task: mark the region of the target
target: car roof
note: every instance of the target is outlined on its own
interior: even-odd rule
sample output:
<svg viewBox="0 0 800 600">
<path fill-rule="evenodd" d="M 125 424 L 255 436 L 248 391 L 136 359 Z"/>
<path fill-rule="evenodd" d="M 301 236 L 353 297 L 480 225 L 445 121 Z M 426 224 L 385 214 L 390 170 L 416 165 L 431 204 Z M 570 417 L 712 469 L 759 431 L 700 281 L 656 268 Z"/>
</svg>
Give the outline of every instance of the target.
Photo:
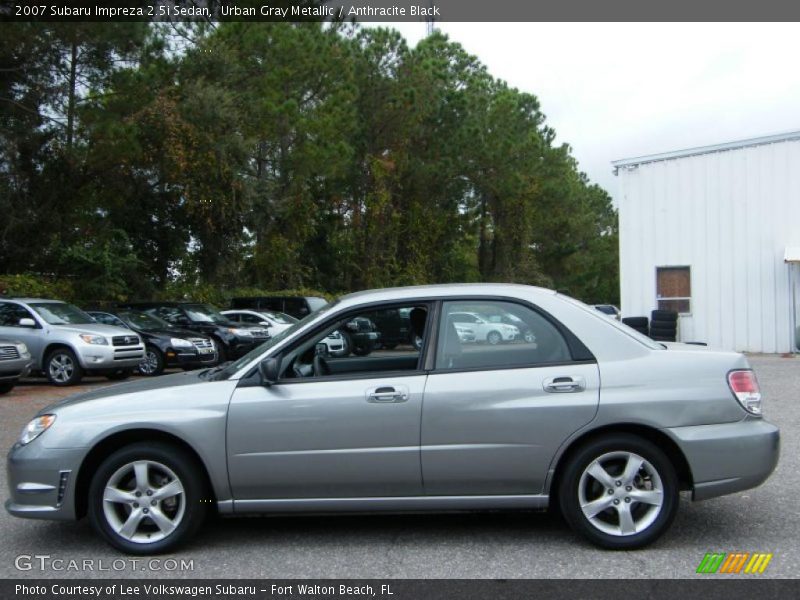
<svg viewBox="0 0 800 600">
<path fill-rule="evenodd" d="M 65 301 L 50 299 L 39 298 L 23 297 L 14 297 L 10 298 L 0 298 L 0 301 L 10 300 L 25 303 L 54 303 L 52 304 L 66 303 Z"/>
<path fill-rule="evenodd" d="M 460 283 L 458 284 L 444 284 L 413 286 L 368 290 L 352 293 L 340 298 L 340 302 L 349 304 L 373 301 L 386 301 L 423 298 L 432 298 L 454 296 L 507 296 L 516 297 L 522 295 L 556 295 L 556 291 L 545 288 L 520 284 L 498 283 Z"/>
</svg>

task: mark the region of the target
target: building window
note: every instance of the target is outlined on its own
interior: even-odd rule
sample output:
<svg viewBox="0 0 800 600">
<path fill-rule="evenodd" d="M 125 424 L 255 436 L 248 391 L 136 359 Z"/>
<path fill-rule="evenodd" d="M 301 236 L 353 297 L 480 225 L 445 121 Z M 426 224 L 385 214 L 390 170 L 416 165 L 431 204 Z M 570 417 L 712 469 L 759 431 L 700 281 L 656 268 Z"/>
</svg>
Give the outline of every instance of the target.
<svg viewBox="0 0 800 600">
<path fill-rule="evenodd" d="M 657 306 L 659 310 L 667 310 L 682 313 L 691 313 L 691 286 L 690 267 L 656 267 L 657 285 Z"/>
</svg>

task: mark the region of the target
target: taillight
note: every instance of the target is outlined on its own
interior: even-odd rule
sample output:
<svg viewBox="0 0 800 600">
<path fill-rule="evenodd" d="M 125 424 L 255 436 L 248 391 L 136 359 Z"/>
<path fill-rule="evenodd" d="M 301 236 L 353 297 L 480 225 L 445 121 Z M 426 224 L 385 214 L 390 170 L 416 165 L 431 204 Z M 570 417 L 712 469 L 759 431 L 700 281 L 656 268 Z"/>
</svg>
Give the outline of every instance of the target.
<svg viewBox="0 0 800 600">
<path fill-rule="evenodd" d="M 761 404 L 761 395 L 759 385 L 754 372 L 750 370 L 735 370 L 728 373 L 728 383 L 731 390 L 744 409 L 748 412 L 755 415 L 761 415 L 762 411 Z"/>
</svg>

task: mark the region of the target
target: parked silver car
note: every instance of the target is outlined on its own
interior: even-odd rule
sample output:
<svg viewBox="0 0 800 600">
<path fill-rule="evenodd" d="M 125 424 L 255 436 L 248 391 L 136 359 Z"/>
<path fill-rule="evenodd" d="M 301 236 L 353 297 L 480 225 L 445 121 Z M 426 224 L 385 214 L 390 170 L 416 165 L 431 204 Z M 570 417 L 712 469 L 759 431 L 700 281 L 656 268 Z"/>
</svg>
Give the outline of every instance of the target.
<svg viewBox="0 0 800 600">
<path fill-rule="evenodd" d="M 779 430 L 762 418 L 759 386 L 743 355 L 691 346 L 658 344 L 585 305 L 549 290 L 524 286 L 469 284 L 388 289 L 352 294 L 322 308 L 233 363 L 203 371 L 129 383 L 68 398 L 43 410 L 27 425 L 8 456 L 9 513 L 22 517 L 69 520 L 88 515 L 95 530 L 116 548 L 135 554 L 162 552 L 191 537 L 211 509 L 225 515 L 261 513 L 507 509 L 543 509 L 553 500 L 574 529 L 599 546 L 618 549 L 638 548 L 656 540 L 675 517 L 680 490 L 700 500 L 757 486 L 771 474 L 779 457 Z M 385 307 L 410 311 L 413 334 L 423 339 L 420 351 L 410 346 L 376 350 L 368 356 L 329 357 L 317 344 L 352 319 Z M 465 344 L 452 317 L 479 305 L 492 312 L 513 314 L 535 333 L 536 344 Z"/>
<path fill-rule="evenodd" d="M 103 374 L 111 379 L 125 379 L 144 357 L 144 346 L 140 337 L 128 329 L 96 323 L 93 318 L 73 305 L 60 301 L 28 298 L 0 299 L 0 337 L 11 337 L 25 343 L 33 358 L 33 369 L 43 371 L 52 384 L 62 386 L 78 384 L 85 373 Z"/>
<path fill-rule="evenodd" d="M 14 387 L 19 379 L 28 375 L 33 361 L 26 345 L 18 340 L 0 339 L 0 394 L 4 394 L 10 392 Z"/>
</svg>

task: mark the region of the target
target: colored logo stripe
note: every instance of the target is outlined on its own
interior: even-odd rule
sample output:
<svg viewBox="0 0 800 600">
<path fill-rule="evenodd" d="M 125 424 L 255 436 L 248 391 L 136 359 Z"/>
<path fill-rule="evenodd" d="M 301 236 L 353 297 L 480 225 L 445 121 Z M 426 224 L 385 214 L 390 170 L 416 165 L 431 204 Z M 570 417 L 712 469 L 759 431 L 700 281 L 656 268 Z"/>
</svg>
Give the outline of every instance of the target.
<svg viewBox="0 0 800 600">
<path fill-rule="evenodd" d="M 741 573 L 743 568 L 745 574 L 759 574 L 764 572 L 773 556 L 773 553 L 706 553 L 700 564 L 695 572 L 703 574 L 737 574 Z"/>
</svg>

